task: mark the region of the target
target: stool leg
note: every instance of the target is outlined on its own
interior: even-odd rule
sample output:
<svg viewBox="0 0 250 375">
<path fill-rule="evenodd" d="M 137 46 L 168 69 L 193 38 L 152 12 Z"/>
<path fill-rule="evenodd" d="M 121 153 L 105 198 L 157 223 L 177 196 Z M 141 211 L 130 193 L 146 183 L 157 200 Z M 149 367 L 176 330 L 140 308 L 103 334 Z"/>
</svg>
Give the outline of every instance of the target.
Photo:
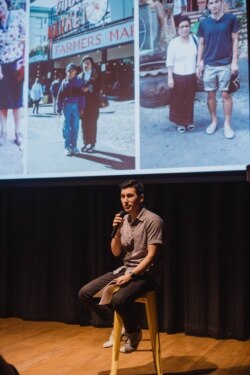
<svg viewBox="0 0 250 375">
<path fill-rule="evenodd" d="M 110 375 L 116 375 L 117 373 L 118 364 L 120 349 L 120 341 L 122 326 L 122 320 L 118 313 L 115 310 L 114 314 L 114 318 L 113 337 L 112 358 L 111 366 L 111 370 Z"/>
<path fill-rule="evenodd" d="M 155 294 L 151 294 L 147 297 L 146 302 L 146 310 L 147 318 L 150 334 L 152 349 L 154 362 L 157 375 L 162 375 L 163 373 L 162 371 L 161 358 L 160 341 L 158 325 L 158 320 L 156 306 L 156 299 Z"/>
</svg>

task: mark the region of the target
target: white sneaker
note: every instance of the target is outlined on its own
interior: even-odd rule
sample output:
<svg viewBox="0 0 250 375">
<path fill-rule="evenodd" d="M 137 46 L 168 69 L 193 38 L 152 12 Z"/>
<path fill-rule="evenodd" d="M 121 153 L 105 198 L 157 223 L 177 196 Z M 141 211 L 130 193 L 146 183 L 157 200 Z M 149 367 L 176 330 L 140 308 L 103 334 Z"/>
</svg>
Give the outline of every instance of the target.
<svg viewBox="0 0 250 375">
<path fill-rule="evenodd" d="M 124 345 L 120 348 L 120 352 L 125 353 L 130 353 L 137 350 L 137 348 L 142 338 L 142 332 L 140 329 L 139 331 L 131 334 L 126 334 L 126 341 Z"/>
<path fill-rule="evenodd" d="M 108 341 L 107 341 L 103 344 L 103 348 L 109 348 L 113 346 L 113 333 L 114 335 L 113 329 L 109 338 Z M 121 338 L 120 337 L 121 342 L 126 336 L 125 333 L 125 329 L 126 328 L 122 327 Z"/>
<path fill-rule="evenodd" d="M 217 124 L 215 123 L 211 123 L 206 129 L 206 134 L 210 135 L 214 134 L 217 128 Z"/>
<path fill-rule="evenodd" d="M 224 126 L 224 136 L 226 139 L 230 139 L 234 138 L 235 134 L 233 129 L 229 126 Z"/>
</svg>

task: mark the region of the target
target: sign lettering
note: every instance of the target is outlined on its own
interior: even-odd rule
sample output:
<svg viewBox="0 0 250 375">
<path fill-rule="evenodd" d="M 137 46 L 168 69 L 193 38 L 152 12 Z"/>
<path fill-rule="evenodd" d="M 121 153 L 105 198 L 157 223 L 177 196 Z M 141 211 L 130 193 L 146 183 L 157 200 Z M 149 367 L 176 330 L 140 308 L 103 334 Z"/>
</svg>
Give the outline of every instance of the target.
<svg viewBox="0 0 250 375">
<path fill-rule="evenodd" d="M 92 50 L 96 48 L 102 48 L 130 42 L 134 41 L 134 26 L 133 21 L 129 21 L 108 27 L 104 29 L 78 35 L 61 41 L 55 42 L 52 45 L 52 59 L 56 59 L 74 54 L 80 54 Z"/>
</svg>

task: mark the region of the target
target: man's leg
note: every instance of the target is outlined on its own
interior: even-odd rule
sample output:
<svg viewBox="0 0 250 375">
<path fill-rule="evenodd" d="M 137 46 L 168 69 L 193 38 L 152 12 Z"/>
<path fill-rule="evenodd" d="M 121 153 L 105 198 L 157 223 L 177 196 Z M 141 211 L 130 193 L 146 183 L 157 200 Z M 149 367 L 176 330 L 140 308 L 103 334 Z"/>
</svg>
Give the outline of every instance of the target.
<svg viewBox="0 0 250 375">
<path fill-rule="evenodd" d="M 78 153 L 77 144 L 79 128 L 79 115 L 78 104 L 74 104 L 76 105 L 72 105 L 72 109 L 71 118 L 72 122 L 71 123 L 71 140 L 72 150 L 74 154 L 77 153 Z"/>
<path fill-rule="evenodd" d="M 208 92 L 207 103 L 211 119 L 211 122 L 209 126 L 207 127 L 206 132 L 206 133 L 210 135 L 214 133 L 216 131 L 217 125 L 216 106 L 217 103 L 216 98 L 216 91 L 210 91 Z"/>
<path fill-rule="evenodd" d="M 113 307 L 121 317 L 125 328 L 127 339 L 123 347 L 119 350 L 124 353 L 128 353 L 132 352 L 136 350 L 142 337 L 142 332 L 141 332 L 138 307 L 138 303 L 134 302 L 141 294 L 156 288 L 155 282 L 148 278 L 142 277 L 138 277 L 137 280 L 130 281 L 127 285 L 123 286 L 113 295 L 112 299 L 112 303 Z"/>
<path fill-rule="evenodd" d="M 219 87 L 218 84 L 218 75 L 220 72 L 217 67 L 206 65 L 205 64 L 204 75 L 203 74 L 204 88 L 206 92 L 207 90 L 207 103 L 211 119 L 211 121 L 210 125 L 206 128 L 206 133 L 210 135 L 211 135 L 216 131 L 217 125 L 216 104 L 217 106 L 216 98 L 216 94 Z"/>
<path fill-rule="evenodd" d="M 232 112 L 233 104 L 232 96 L 226 91 L 222 91 L 223 104 L 224 110 L 224 132 L 225 138 L 230 139 L 232 139 L 234 136 L 235 135 L 233 130 L 231 127 L 231 116 Z"/>
<path fill-rule="evenodd" d="M 137 312 L 137 306 L 139 305 L 134 302 L 136 298 L 137 298 L 147 291 L 154 290 L 156 287 L 155 283 L 150 279 L 139 277 L 137 278 L 139 279 L 130 281 L 127 285 L 123 286 L 113 295 L 112 299 L 112 303 L 114 310 L 116 310 L 121 317 L 123 321 L 125 329 L 127 333 L 132 333 L 137 331 L 140 325 L 139 318 Z"/>
<path fill-rule="evenodd" d="M 53 109 L 55 116 L 57 113 L 57 106 L 56 105 L 57 97 L 54 97 L 53 95 Z"/>
<path fill-rule="evenodd" d="M 99 305 L 99 299 L 94 297 L 96 293 L 106 286 L 106 285 L 117 277 L 113 272 L 109 272 L 93 280 L 87 284 L 82 287 L 79 292 L 79 297 L 81 302 L 91 310 L 97 314 L 102 320 L 106 321 L 108 325 L 113 325 L 113 311 L 110 305 Z"/>
<path fill-rule="evenodd" d="M 70 128 L 71 112 L 71 108 L 69 103 L 67 103 L 64 108 L 63 110 L 64 114 L 63 133 L 64 140 L 65 154 L 69 156 L 72 155 L 71 147 L 70 142 Z"/>
</svg>

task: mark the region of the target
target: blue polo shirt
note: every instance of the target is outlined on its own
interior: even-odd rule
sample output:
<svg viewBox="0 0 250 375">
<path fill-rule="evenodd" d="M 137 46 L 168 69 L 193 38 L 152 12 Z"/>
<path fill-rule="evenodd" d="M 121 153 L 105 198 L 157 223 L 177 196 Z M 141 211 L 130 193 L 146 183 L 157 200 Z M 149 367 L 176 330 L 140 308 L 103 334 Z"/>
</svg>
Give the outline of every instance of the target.
<svg viewBox="0 0 250 375">
<path fill-rule="evenodd" d="M 230 64 L 232 61 L 232 53 L 233 49 L 232 44 L 232 33 L 238 32 L 239 28 L 239 24 L 236 16 L 230 13 L 225 13 L 219 20 L 213 19 L 211 16 L 202 20 L 199 26 L 197 35 L 204 38 L 204 52 L 203 57 L 205 65 L 218 66 L 222 66 Z"/>
</svg>

